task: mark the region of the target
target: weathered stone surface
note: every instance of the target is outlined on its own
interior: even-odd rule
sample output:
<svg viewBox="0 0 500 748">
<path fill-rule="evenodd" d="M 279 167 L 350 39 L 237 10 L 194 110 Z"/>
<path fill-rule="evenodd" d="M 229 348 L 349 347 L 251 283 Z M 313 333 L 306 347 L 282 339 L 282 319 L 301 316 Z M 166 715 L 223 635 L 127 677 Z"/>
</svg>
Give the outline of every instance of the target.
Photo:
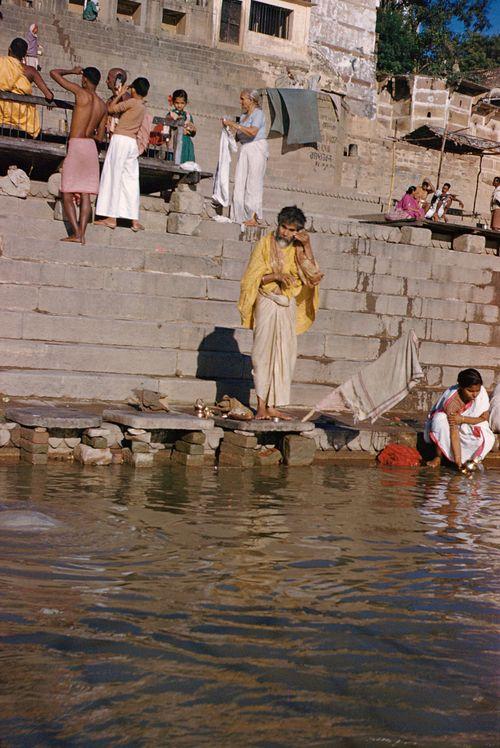
<svg viewBox="0 0 500 748">
<path fill-rule="evenodd" d="M 102 420 L 100 416 L 69 408 L 36 405 L 32 407 L 7 407 L 5 411 L 6 417 L 24 426 L 32 427 L 41 426 L 47 428 L 57 428 L 82 429 L 100 426 Z"/>
<path fill-rule="evenodd" d="M 123 433 L 119 425 L 113 423 L 103 422 L 101 427 L 109 433 L 106 437 L 108 447 L 120 447 L 122 443 L 123 437 Z"/>
<path fill-rule="evenodd" d="M 245 467 L 253 467 L 255 463 L 255 456 L 256 450 L 238 446 L 231 444 L 227 444 L 223 441 L 220 451 L 219 458 L 219 465 L 225 465 Z"/>
<path fill-rule="evenodd" d="M 312 464 L 316 450 L 315 440 L 293 434 L 289 434 L 284 437 L 283 444 L 283 451 L 284 461 L 287 466 L 303 466 Z"/>
<path fill-rule="evenodd" d="M 457 251 L 480 254 L 485 253 L 486 240 L 484 236 L 480 236 L 471 234 L 464 234 L 453 239 L 453 249 Z"/>
<path fill-rule="evenodd" d="M 236 433 L 227 430 L 224 434 L 224 445 L 233 445 L 244 448 L 250 449 L 254 449 L 257 447 L 258 441 L 256 437 L 252 434 Z"/>
<path fill-rule="evenodd" d="M 174 213 L 179 213 L 192 214 L 201 216 L 204 204 L 202 195 L 192 190 L 178 191 L 177 189 L 172 195 L 170 201 L 170 215 Z"/>
<path fill-rule="evenodd" d="M 130 430 L 128 430 L 126 437 L 132 441 L 139 442 L 146 444 L 150 444 L 151 440 L 151 432 L 142 431 L 142 433 L 134 433 Z"/>
<path fill-rule="evenodd" d="M 171 462 L 185 466 L 200 467 L 204 465 L 204 455 L 193 454 L 189 454 L 173 450 L 171 456 Z"/>
<path fill-rule="evenodd" d="M 20 447 L 22 450 L 30 452 L 30 453 L 45 454 L 48 452 L 48 441 L 44 443 L 39 443 L 26 440 L 22 438 L 20 440 Z"/>
<path fill-rule="evenodd" d="M 0 429 L 0 448 L 5 446 L 10 442 L 11 436 L 10 431 L 6 429 Z"/>
<path fill-rule="evenodd" d="M 70 449 L 74 449 L 77 445 L 81 443 L 81 438 L 77 437 L 65 437 L 64 440 L 66 444 Z"/>
<path fill-rule="evenodd" d="M 23 440 L 34 443 L 39 444 L 47 444 L 49 439 L 49 435 L 47 431 L 40 431 L 30 428 L 21 427 L 20 435 Z"/>
<path fill-rule="evenodd" d="M 178 213 L 172 213 L 168 215 L 167 224 L 167 232 L 175 234 L 192 235 L 199 228 L 201 221 L 201 217 L 197 215 L 184 214 Z"/>
<path fill-rule="evenodd" d="M 206 434 L 203 432 L 194 432 L 196 431 L 190 433 L 183 436 L 181 440 L 187 443 L 199 445 L 204 445 L 206 441 Z"/>
<path fill-rule="evenodd" d="M 90 446 L 83 444 L 78 444 L 74 450 L 74 456 L 77 461 L 85 465 L 89 465 L 104 466 L 112 463 L 112 454 L 109 448 L 101 449 L 95 449 Z"/>
<path fill-rule="evenodd" d="M 105 409 L 102 416 L 108 421 L 136 428 L 142 428 L 150 430 L 159 430 L 157 429 L 196 431 L 211 429 L 214 427 L 214 419 L 199 419 L 195 416 L 172 412 L 168 413 L 145 413 L 129 410 Z"/>
<path fill-rule="evenodd" d="M 130 464 L 137 468 L 147 467 L 151 467 L 153 464 L 154 457 L 153 453 L 149 452 L 132 452 L 129 448 L 124 448 L 122 451 L 123 459 L 125 463 Z"/>
<path fill-rule="evenodd" d="M 58 198 L 60 194 L 61 178 L 61 172 L 56 172 L 49 176 L 47 185 L 49 193 L 54 197 Z"/>
<path fill-rule="evenodd" d="M 91 447 L 95 449 L 106 449 L 108 445 L 106 438 L 101 436 L 91 437 L 86 434 L 84 434 L 82 438 L 82 443 Z"/>
<path fill-rule="evenodd" d="M 206 440 L 205 444 L 206 450 L 210 450 L 215 451 L 219 447 L 221 440 L 224 436 L 224 432 L 222 428 L 218 427 L 214 427 L 214 428 L 206 431 Z"/>
<path fill-rule="evenodd" d="M 401 229 L 401 234 L 400 243 L 404 244 L 421 246 L 426 247 L 431 245 L 432 233 L 430 229 L 408 226 L 403 226 Z"/>
<path fill-rule="evenodd" d="M 126 443 L 128 448 L 134 453 L 150 453 L 150 445 L 146 443 L 139 441 L 128 441 Z"/>
<path fill-rule="evenodd" d="M 69 449 L 66 445 L 63 438 L 61 437 L 49 437 L 48 441 L 49 447 L 49 449 L 57 449 L 62 446 L 63 446 L 63 448 Z"/>
<path fill-rule="evenodd" d="M 287 421 L 281 420 L 277 422 L 252 419 L 248 421 L 240 421 L 215 417 L 215 423 L 226 431 L 232 430 L 247 431 L 254 433 L 279 432 L 291 433 L 309 431 L 314 429 L 314 425 L 310 422 L 303 422 L 299 420 L 295 420 Z"/>
<path fill-rule="evenodd" d="M 175 442 L 175 449 L 179 452 L 192 455 L 204 455 L 204 446 L 201 444 L 191 444 L 186 442 L 181 439 Z"/>
<path fill-rule="evenodd" d="M 106 437 L 106 438 L 110 435 L 110 431 L 109 430 L 102 427 L 98 428 L 92 428 L 88 429 L 85 433 L 88 437 L 92 438 L 99 437 Z"/>
<path fill-rule="evenodd" d="M 255 456 L 255 464 L 259 466 L 272 466 L 280 464 L 283 458 L 281 453 L 278 449 L 273 447 L 274 448 L 266 448 L 256 451 Z"/>
</svg>

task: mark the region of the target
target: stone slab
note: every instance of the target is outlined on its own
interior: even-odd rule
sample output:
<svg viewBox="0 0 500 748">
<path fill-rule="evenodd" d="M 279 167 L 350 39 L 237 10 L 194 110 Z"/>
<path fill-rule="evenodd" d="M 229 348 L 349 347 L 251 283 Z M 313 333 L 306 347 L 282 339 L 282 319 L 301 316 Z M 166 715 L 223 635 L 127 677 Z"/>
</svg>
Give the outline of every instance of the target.
<svg viewBox="0 0 500 748">
<path fill-rule="evenodd" d="M 182 413 L 173 412 L 165 413 L 149 413 L 129 410 L 111 409 L 105 409 L 103 412 L 103 420 L 135 428 L 141 428 L 149 430 L 169 430 L 202 431 L 209 430 L 214 428 L 214 419 L 206 419 Z"/>
<path fill-rule="evenodd" d="M 102 419 L 99 415 L 88 413 L 74 409 L 49 406 L 42 406 L 39 405 L 31 407 L 7 407 L 4 414 L 11 420 L 24 426 L 35 427 L 77 429 L 82 429 L 96 427 L 100 426 Z"/>
<path fill-rule="evenodd" d="M 289 421 L 281 420 L 277 422 L 268 420 L 256 420 L 254 419 L 247 421 L 234 420 L 229 418 L 215 417 L 214 420 L 216 425 L 221 427 L 225 430 L 231 431 L 235 430 L 249 432 L 254 434 L 259 433 L 267 433 L 271 432 L 278 433 L 300 433 L 314 430 L 315 424 L 309 421 L 305 422 L 298 420 L 293 420 Z"/>
</svg>

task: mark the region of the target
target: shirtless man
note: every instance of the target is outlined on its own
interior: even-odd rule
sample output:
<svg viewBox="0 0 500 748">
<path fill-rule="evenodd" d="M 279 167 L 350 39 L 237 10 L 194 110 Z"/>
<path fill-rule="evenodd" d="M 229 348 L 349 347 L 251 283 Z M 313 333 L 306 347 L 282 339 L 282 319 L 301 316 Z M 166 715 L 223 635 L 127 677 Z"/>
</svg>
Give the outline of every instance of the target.
<svg viewBox="0 0 500 748">
<path fill-rule="evenodd" d="M 61 86 L 75 95 L 75 103 L 69 136 L 67 153 L 62 169 L 61 191 L 63 195 L 64 212 L 72 228 L 72 235 L 61 240 L 85 244 L 85 232 L 91 213 L 91 205 L 90 196 L 97 194 L 99 186 L 99 163 L 95 137 L 100 124 L 107 115 L 106 104 L 95 92 L 100 80 L 100 73 L 95 67 L 75 67 L 70 70 L 56 69 L 50 70 L 50 76 Z M 81 75 L 81 85 L 65 80 L 67 75 Z M 80 195 L 80 215 L 77 221 L 75 201 L 77 195 Z"/>
</svg>

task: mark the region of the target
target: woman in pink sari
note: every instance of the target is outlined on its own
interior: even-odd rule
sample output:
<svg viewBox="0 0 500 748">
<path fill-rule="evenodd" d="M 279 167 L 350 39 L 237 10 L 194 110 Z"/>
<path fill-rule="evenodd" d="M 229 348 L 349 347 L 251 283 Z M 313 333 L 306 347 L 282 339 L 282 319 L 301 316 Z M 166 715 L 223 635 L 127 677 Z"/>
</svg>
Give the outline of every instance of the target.
<svg viewBox="0 0 500 748">
<path fill-rule="evenodd" d="M 392 211 L 385 215 L 385 219 L 388 221 L 415 220 L 420 220 L 424 218 L 425 213 L 414 196 L 416 188 L 415 186 L 410 186 L 401 200 L 397 202 L 396 206 Z"/>
</svg>

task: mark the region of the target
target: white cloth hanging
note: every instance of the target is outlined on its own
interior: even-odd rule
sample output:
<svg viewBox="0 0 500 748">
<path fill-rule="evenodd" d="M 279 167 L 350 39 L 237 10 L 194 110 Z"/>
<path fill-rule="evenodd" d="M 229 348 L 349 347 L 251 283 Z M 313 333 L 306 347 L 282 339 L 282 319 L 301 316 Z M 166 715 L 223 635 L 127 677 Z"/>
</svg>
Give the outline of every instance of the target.
<svg viewBox="0 0 500 748">
<path fill-rule="evenodd" d="M 223 127 L 221 132 L 219 148 L 219 157 L 218 162 L 214 176 L 213 187 L 213 200 L 226 208 L 230 202 L 229 191 L 229 179 L 232 153 L 236 152 L 237 146 L 235 139 L 227 127 Z"/>
</svg>

